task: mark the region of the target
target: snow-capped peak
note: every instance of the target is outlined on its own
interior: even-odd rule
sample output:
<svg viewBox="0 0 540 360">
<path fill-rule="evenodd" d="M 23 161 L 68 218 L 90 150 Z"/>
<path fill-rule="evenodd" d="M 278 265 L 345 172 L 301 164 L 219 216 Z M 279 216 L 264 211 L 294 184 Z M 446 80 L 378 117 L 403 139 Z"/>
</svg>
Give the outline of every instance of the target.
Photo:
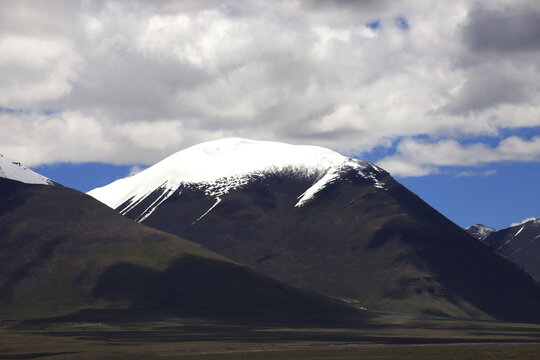
<svg viewBox="0 0 540 360">
<path fill-rule="evenodd" d="M 492 233 L 497 231 L 497 230 L 482 224 L 476 224 L 470 226 L 466 228 L 466 231 L 474 237 L 481 240 L 485 239 L 488 236 Z"/>
<path fill-rule="evenodd" d="M 383 188 L 384 184 L 379 181 L 373 173 L 383 172 L 381 169 L 369 163 L 349 158 L 329 149 L 316 146 L 294 145 L 265 141 L 258 141 L 236 138 L 228 138 L 199 144 L 173 154 L 160 162 L 130 177 L 120 179 L 106 186 L 92 190 L 88 194 L 113 208 L 117 208 L 128 200 L 134 205 L 158 188 L 163 190 L 164 196 L 152 207 L 157 207 L 182 184 L 191 184 L 204 185 L 206 194 L 218 200 L 220 196 L 247 183 L 250 179 L 264 174 L 288 170 L 315 176 L 317 181 L 302 194 L 299 194 L 297 206 L 301 206 L 328 183 L 336 179 L 342 170 L 352 168 L 365 177 L 371 179 L 376 187 Z"/>
<path fill-rule="evenodd" d="M 523 225 L 529 222 L 540 223 L 540 218 L 530 217 L 528 218 L 522 220 L 522 221 L 514 223 L 511 224 L 510 227 L 514 227 Z"/>
<path fill-rule="evenodd" d="M 51 180 L 21 165 L 21 163 L 9 160 L 9 159 L 2 155 L 0 155 L 0 177 L 18 181 L 25 183 L 32 184 L 39 184 L 52 185 L 53 183 Z"/>
</svg>

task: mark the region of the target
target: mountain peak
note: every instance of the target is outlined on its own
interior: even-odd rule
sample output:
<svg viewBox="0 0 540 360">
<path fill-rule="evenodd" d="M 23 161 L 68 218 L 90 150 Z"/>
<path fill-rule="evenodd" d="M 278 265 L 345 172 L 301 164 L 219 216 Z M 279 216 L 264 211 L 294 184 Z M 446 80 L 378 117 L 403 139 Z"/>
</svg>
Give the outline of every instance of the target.
<svg viewBox="0 0 540 360">
<path fill-rule="evenodd" d="M 518 223 L 514 223 L 509 227 L 489 234 L 484 240 L 487 243 L 492 246 L 493 250 L 505 256 L 515 263 L 522 267 L 534 277 L 540 280 L 540 257 L 537 255 L 540 254 L 540 218 L 530 217 Z"/>
<path fill-rule="evenodd" d="M 482 224 L 475 224 L 470 226 L 465 229 L 469 234 L 476 238 L 480 240 L 484 239 L 492 233 L 496 232 L 497 230 Z"/>
<path fill-rule="evenodd" d="M 525 219 L 520 222 L 513 223 L 509 226 L 511 227 L 514 227 L 524 225 L 529 223 L 530 222 L 531 224 L 536 223 L 540 223 L 540 218 L 530 217 Z"/>
<path fill-rule="evenodd" d="M 131 177 L 118 180 L 104 187 L 92 190 L 88 194 L 113 208 L 117 208 L 128 200 L 133 204 L 143 199 L 158 188 L 170 195 L 182 184 L 194 184 L 205 187 L 206 194 L 218 200 L 220 196 L 247 183 L 250 179 L 272 173 L 287 171 L 296 175 L 312 177 L 315 181 L 303 194 L 299 194 L 297 206 L 302 206 L 327 184 L 337 179 L 346 170 L 355 170 L 364 177 L 372 180 L 376 188 L 384 188 L 384 184 L 378 180 L 376 174 L 385 172 L 371 163 L 346 157 L 332 150 L 318 146 L 296 145 L 267 141 L 258 141 L 239 138 L 225 138 L 195 145 L 171 155 L 153 166 Z"/>
<path fill-rule="evenodd" d="M 21 165 L 21 163 L 13 161 L 0 154 L 0 177 L 18 181 L 29 184 L 39 184 L 52 185 L 53 183 L 51 180 Z"/>
</svg>

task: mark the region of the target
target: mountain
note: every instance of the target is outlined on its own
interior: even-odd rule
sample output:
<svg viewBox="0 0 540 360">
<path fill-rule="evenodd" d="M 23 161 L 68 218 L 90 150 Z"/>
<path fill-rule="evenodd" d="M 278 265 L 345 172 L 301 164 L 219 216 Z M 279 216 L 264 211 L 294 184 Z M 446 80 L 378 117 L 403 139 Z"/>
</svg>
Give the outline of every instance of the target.
<svg viewBox="0 0 540 360">
<path fill-rule="evenodd" d="M 497 230 L 482 224 L 475 224 L 470 226 L 465 229 L 469 234 L 477 239 L 482 240 L 483 240 L 492 233 L 497 231 Z"/>
<path fill-rule="evenodd" d="M 512 261 L 520 266 L 537 279 L 540 279 L 540 218 L 530 219 L 520 224 L 517 224 L 490 234 L 483 240 L 487 243 L 497 252 L 505 256 Z"/>
<path fill-rule="evenodd" d="M 199 144 L 174 154 L 153 166 L 135 175 L 91 191 L 90 195 L 138 222 L 187 238 L 229 258 L 292 286 L 352 301 L 372 309 L 445 315 L 458 317 L 495 318 L 518 321 L 540 321 L 540 289 L 533 279 L 505 258 L 492 252 L 487 245 L 475 239 L 436 211 L 393 179 L 387 172 L 370 163 L 345 157 L 329 149 L 232 138 Z"/>
<path fill-rule="evenodd" d="M 90 309 L 148 311 L 179 311 L 188 315 L 207 313 L 218 315 L 234 314 L 292 318 L 358 316 L 358 312 L 340 302 L 295 289 L 254 272 L 187 240 L 135 223 L 87 195 L 60 185 L 50 186 L 52 182 L 15 164 L 1 163 L 3 174 L 38 184 L 31 184 L 0 177 L 0 319 L 23 319 L 60 316 Z"/>
</svg>

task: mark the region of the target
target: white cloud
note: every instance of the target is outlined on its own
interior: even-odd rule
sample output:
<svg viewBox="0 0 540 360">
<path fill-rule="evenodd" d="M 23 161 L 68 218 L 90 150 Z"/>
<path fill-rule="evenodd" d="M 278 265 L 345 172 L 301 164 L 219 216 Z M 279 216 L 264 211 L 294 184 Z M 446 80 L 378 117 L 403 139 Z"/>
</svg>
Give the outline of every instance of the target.
<svg viewBox="0 0 540 360">
<path fill-rule="evenodd" d="M 463 171 L 459 172 L 454 176 L 458 177 L 462 177 L 479 176 L 490 176 L 495 174 L 498 172 L 495 170 L 486 170 L 484 171 Z"/>
<path fill-rule="evenodd" d="M 436 142 L 422 141 L 411 139 L 404 140 L 399 143 L 396 153 L 381 160 L 377 163 L 394 175 L 401 176 L 421 176 L 439 172 L 441 167 L 464 166 L 484 166 L 488 164 L 500 162 L 540 162 L 540 137 L 534 137 L 529 141 L 516 136 L 512 136 L 502 140 L 494 147 L 481 143 L 469 145 L 462 145 L 457 140 L 446 139 Z"/>
<path fill-rule="evenodd" d="M 386 1 L 224 1 L 76 2 L 59 0 L 47 2 L 32 1 L 0 2 L 0 71 L 4 74 L 0 87 L 0 108 L 23 109 L 23 113 L 0 112 L 0 122 L 12 135 L 0 145 L 0 151 L 29 164 L 63 161 L 102 161 L 116 163 L 152 163 L 185 146 L 223 136 L 238 136 L 327 146 L 346 153 L 362 154 L 379 146 L 390 147 L 398 142 L 398 154 L 382 161 L 403 174 L 426 174 L 438 171 L 440 166 L 481 164 L 464 155 L 453 160 L 430 159 L 418 160 L 410 141 L 401 139 L 423 135 L 434 141 L 445 139 L 436 150 L 456 148 L 463 137 L 500 134 L 503 129 L 540 126 L 540 72 L 536 37 L 527 35 L 517 48 L 507 41 L 491 37 L 483 24 L 500 24 L 512 39 L 519 37 L 520 21 L 533 33 L 538 9 L 534 1 L 454 1 L 450 2 Z M 405 18 L 410 28 L 402 29 L 395 23 L 398 16 Z M 54 116 L 43 116 L 42 109 L 59 110 Z M 478 144 L 467 150 L 487 151 L 486 145 Z M 379 27 L 367 28 L 366 23 L 379 20 Z M 55 133 L 54 142 L 47 137 Z"/>
<path fill-rule="evenodd" d="M 168 121 L 112 123 L 83 115 L 78 112 L 67 112 L 49 115 L 21 112 L 23 113 L 0 113 L 0 127 L 2 131 L 1 152 L 18 161 L 22 158 L 28 167 L 46 163 L 65 162 L 104 162 L 116 164 L 150 164 L 177 150 L 181 144 L 186 142 L 194 144 L 212 136 L 217 138 L 232 135 L 224 133 L 208 133 L 203 130 L 184 130 L 181 121 Z M 63 147 L 65 151 L 59 151 Z"/>
<path fill-rule="evenodd" d="M 132 176 L 137 174 L 141 172 L 141 171 L 145 169 L 138 165 L 135 165 L 131 167 L 127 176 Z"/>
<path fill-rule="evenodd" d="M 12 35 L 0 36 L 0 69 L 2 69 L 2 84 L 0 88 L 0 103 L 16 107 L 22 105 L 40 103 L 57 100 L 68 94 L 72 88 L 72 82 L 77 81 L 77 69 L 80 65 L 81 59 L 74 51 L 70 43 L 63 39 L 47 39 L 32 37 Z"/>
</svg>

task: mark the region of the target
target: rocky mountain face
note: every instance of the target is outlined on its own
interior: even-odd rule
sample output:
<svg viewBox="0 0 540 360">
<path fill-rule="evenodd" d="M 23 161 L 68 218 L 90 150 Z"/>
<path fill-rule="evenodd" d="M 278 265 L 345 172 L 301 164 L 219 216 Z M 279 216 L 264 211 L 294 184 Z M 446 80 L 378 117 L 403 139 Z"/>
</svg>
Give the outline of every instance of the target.
<svg viewBox="0 0 540 360">
<path fill-rule="evenodd" d="M 492 233 L 497 231 L 497 230 L 486 226 L 482 224 L 475 224 L 470 226 L 465 229 L 470 235 L 480 240 L 483 240 Z"/>
<path fill-rule="evenodd" d="M 517 224 L 508 228 L 496 231 L 489 234 L 484 240 L 487 243 L 497 252 L 503 255 L 521 267 L 537 279 L 540 279 L 540 218 L 530 219 L 520 224 Z"/>
<path fill-rule="evenodd" d="M 295 318 L 357 316 L 357 311 L 336 301 L 293 288 L 277 281 L 258 274 L 196 244 L 173 235 L 138 224 L 114 211 L 91 197 L 60 185 L 31 184 L 0 177 L 0 319 L 22 319 L 57 316 L 90 309 L 114 310 L 129 309 L 143 313 L 149 309 L 166 312 L 173 309 L 187 315 L 202 314 L 255 314 L 268 317 Z"/>
<path fill-rule="evenodd" d="M 190 239 L 220 254 L 292 286 L 356 302 L 371 309 L 422 313 L 461 317 L 490 318 L 518 321 L 540 321 L 540 289 L 529 275 L 451 222 L 397 182 L 385 171 L 369 163 L 344 157 L 328 149 L 234 139 L 227 139 L 198 145 L 176 154 L 132 177 L 120 180 L 89 193 L 131 219 L 167 232 Z"/>
</svg>

